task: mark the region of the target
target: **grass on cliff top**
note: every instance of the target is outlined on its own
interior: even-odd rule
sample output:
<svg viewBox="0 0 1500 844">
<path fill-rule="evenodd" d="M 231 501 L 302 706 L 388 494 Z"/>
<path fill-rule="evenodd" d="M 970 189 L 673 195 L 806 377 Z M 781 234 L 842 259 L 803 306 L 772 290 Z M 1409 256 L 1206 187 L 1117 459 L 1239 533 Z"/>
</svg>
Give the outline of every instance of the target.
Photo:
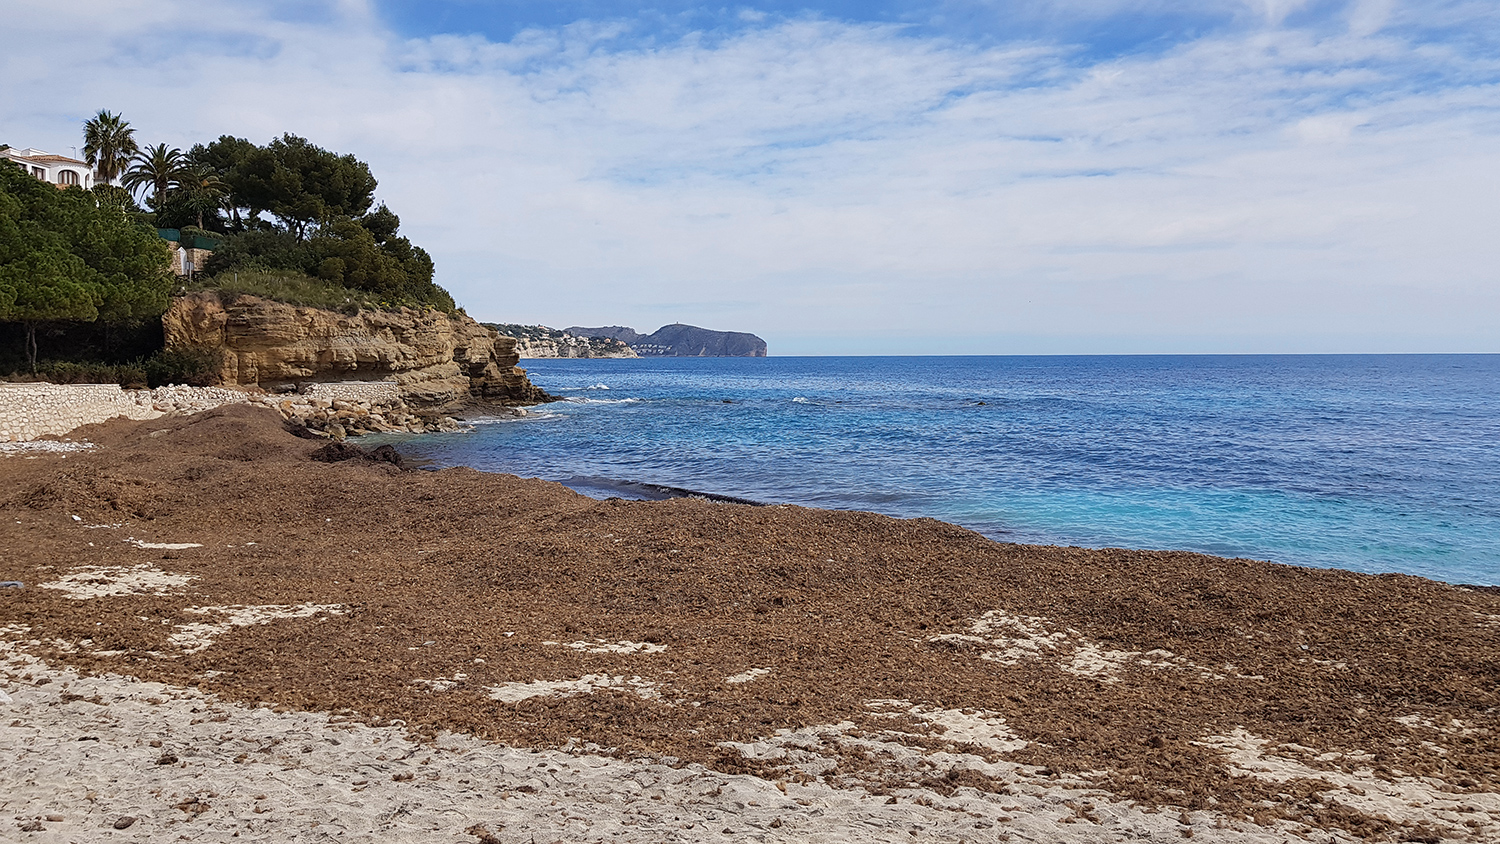
<svg viewBox="0 0 1500 844">
<path fill-rule="evenodd" d="M 397 310 L 403 307 L 425 309 L 431 307 L 409 301 L 389 301 L 367 291 L 349 288 L 298 272 L 283 270 L 240 270 L 220 273 L 216 276 L 199 277 L 183 287 L 184 291 L 213 290 L 226 295 L 250 295 L 298 306 L 312 307 L 352 314 L 360 310 Z"/>
</svg>

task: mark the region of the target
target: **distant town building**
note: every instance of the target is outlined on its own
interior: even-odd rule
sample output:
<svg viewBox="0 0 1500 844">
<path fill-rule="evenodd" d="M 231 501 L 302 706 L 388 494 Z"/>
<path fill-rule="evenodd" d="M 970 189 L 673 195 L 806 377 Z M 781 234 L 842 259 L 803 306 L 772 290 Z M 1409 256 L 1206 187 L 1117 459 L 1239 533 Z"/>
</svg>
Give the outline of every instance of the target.
<svg viewBox="0 0 1500 844">
<path fill-rule="evenodd" d="M 0 157 L 19 165 L 31 175 L 39 179 L 62 187 L 77 186 L 87 189 L 93 188 L 94 182 L 94 175 L 90 167 L 86 162 L 36 149 L 18 149 L 8 148 L 0 151 Z"/>
</svg>

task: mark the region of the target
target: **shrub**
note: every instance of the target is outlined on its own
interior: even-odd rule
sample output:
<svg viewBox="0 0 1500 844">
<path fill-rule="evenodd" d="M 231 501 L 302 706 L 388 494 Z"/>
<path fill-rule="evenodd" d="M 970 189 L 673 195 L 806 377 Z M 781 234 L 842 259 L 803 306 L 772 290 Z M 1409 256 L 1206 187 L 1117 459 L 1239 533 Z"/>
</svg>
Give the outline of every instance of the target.
<svg viewBox="0 0 1500 844">
<path fill-rule="evenodd" d="M 290 304 L 353 313 L 360 309 L 390 309 L 388 305 L 367 291 L 355 290 L 312 277 L 298 271 L 251 269 L 225 272 L 216 277 L 195 279 L 193 289 L 214 289 L 228 302 L 238 295 L 250 295 Z"/>
<path fill-rule="evenodd" d="M 215 348 L 179 348 L 162 350 L 145 361 L 144 368 L 147 383 L 152 387 L 174 384 L 184 384 L 197 387 L 212 386 L 220 382 L 219 374 L 224 362 L 222 350 Z"/>
<path fill-rule="evenodd" d="M 140 362 L 112 364 L 64 361 L 44 361 L 39 361 L 36 373 L 14 373 L 6 380 L 32 382 L 41 381 L 62 384 L 105 384 L 116 383 L 128 389 L 145 388 L 148 384 L 145 366 Z"/>
</svg>

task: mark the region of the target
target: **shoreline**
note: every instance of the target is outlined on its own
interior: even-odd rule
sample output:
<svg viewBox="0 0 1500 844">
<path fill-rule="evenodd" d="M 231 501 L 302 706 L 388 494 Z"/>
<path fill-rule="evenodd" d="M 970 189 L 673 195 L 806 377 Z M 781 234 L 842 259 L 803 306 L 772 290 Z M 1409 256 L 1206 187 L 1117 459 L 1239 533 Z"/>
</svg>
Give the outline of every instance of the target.
<svg viewBox="0 0 1500 844">
<path fill-rule="evenodd" d="M 4 685 L 0 750 L 51 763 L 77 748 L 75 732 L 102 731 L 99 770 L 125 783 L 174 775 L 135 717 L 157 706 L 100 687 L 114 674 L 159 684 L 226 725 L 211 735 L 251 736 L 273 708 L 345 721 L 328 729 L 402 721 L 409 740 L 568 751 L 578 770 L 628 761 L 663 797 L 651 805 L 744 818 L 681 840 L 779 840 L 800 835 L 847 840 L 1058 840 L 1280 840 L 1313 834 L 1342 842 L 1429 834 L 1448 841 L 1500 835 L 1499 595 L 1398 575 L 1374 576 L 1179 553 L 1003 545 L 943 522 L 794 507 L 751 507 L 680 498 L 657 502 L 593 501 L 557 484 L 461 469 L 409 473 L 375 460 L 321 463 L 265 409 L 229 407 L 190 417 L 106 424 L 75 433 L 97 447 L 28 460 L 1 457 L 0 579 L 25 581 L 25 589 L 0 589 Z M 417 803 L 461 808 L 467 824 L 434 820 L 450 838 L 526 841 L 525 825 L 564 837 L 667 841 L 666 826 L 624 829 L 633 801 L 615 778 L 567 779 L 528 793 L 520 771 L 440 774 Z M 140 791 L 155 819 L 125 832 L 143 835 L 171 819 L 214 835 L 284 840 L 311 827 L 315 800 L 265 819 L 249 796 L 200 799 L 219 808 L 195 814 Z M 313 741 L 315 757 L 374 809 L 417 798 L 332 751 Z M 226 779 L 221 794 L 250 788 L 252 769 L 198 733 L 186 770 Z M 43 776 L 2 808 L 44 824 L 54 786 Z M 784 827 L 721 794 L 743 787 L 779 801 Z M 546 803 L 515 795 L 568 793 L 587 823 L 570 827 Z M 43 712 L 59 718 L 45 735 L 29 726 Z M 121 724 L 116 737 L 89 718 Z M 826 823 L 798 803 L 817 802 Z"/>
</svg>

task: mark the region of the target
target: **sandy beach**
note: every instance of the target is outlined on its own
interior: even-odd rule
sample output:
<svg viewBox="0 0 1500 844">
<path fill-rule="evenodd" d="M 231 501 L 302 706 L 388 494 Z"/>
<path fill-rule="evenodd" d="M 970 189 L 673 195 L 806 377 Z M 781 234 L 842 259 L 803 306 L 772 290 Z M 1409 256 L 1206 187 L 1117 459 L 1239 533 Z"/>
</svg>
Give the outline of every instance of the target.
<svg viewBox="0 0 1500 844">
<path fill-rule="evenodd" d="M 326 464 L 270 410 L 237 405 L 188 417 L 97 425 L 72 434 L 90 446 L 52 445 L 0 453 L 0 580 L 25 584 L 0 589 L 0 749 L 0 840 L 34 841 L 1180 841 L 1500 841 L 1500 595 L 1401 575 L 1373 576 L 1182 553 L 1005 545 L 935 520 L 699 501 L 592 501 L 557 484 L 462 469 L 423 473 L 364 456 Z"/>
</svg>

